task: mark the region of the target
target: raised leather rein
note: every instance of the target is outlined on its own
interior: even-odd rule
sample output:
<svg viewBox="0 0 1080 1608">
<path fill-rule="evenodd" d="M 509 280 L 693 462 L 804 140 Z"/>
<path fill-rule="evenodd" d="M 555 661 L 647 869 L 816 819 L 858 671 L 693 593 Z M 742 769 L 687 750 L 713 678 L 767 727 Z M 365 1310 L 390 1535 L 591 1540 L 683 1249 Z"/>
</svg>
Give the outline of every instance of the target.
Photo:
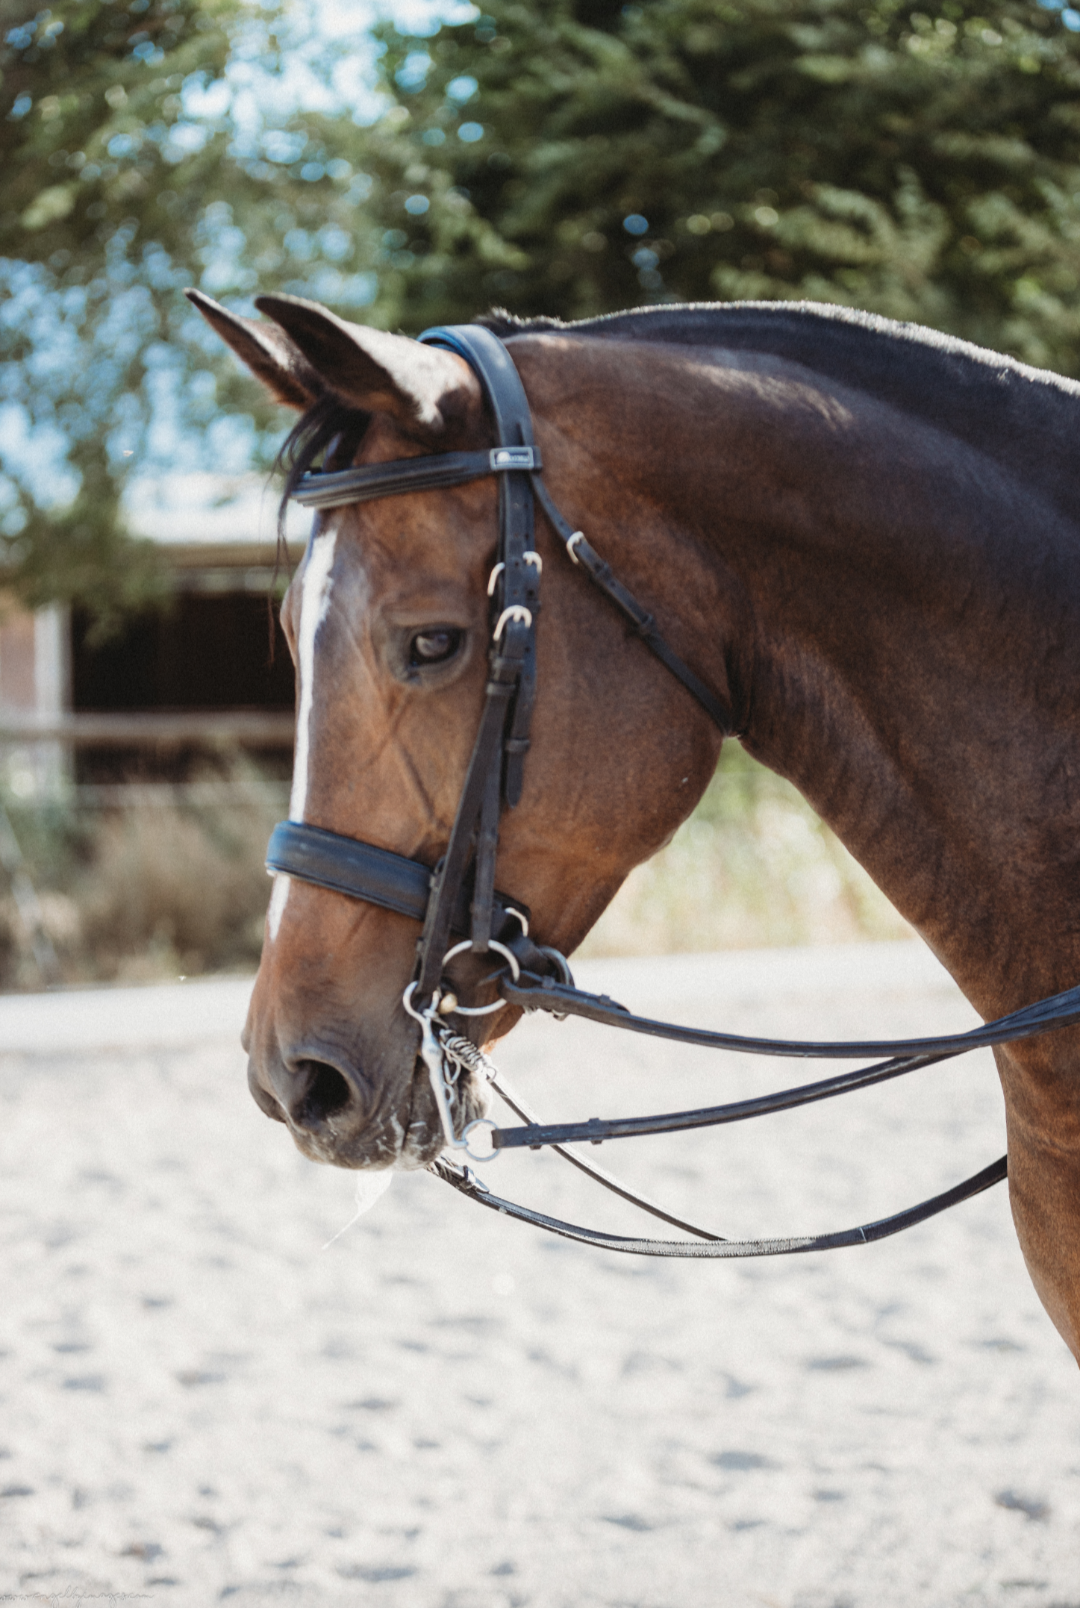
<svg viewBox="0 0 1080 1608">
<path fill-rule="evenodd" d="M 274 829 L 267 851 L 267 869 L 378 905 L 423 923 L 415 975 L 405 994 L 405 1006 L 421 1025 L 421 1047 L 449 1148 L 473 1152 L 453 1127 L 450 1095 L 462 1068 L 487 1079 L 524 1125 L 502 1129 L 483 1119 L 469 1127 L 490 1127 L 493 1155 L 502 1149 L 550 1146 L 587 1175 L 641 1209 L 696 1236 L 699 1241 L 634 1239 L 582 1228 L 498 1197 L 469 1169 L 442 1155 L 430 1169 L 461 1192 L 494 1210 L 577 1241 L 618 1251 L 657 1256 L 722 1259 L 797 1253 L 869 1242 L 899 1232 L 981 1192 L 1006 1177 L 1005 1156 L 951 1189 L 898 1214 L 848 1230 L 780 1239 L 728 1240 L 684 1220 L 623 1185 L 568 1145 L 726 1124 L 831 1098 L 979 1048 L 1013 1041 L 1080 1022 L 1080 986 L 969 1032 L 928 1039 L 826 1043 L 760 1039 L 682 1027 L 637 1016 L 610 999 L 576 989 L 565 958 L 528 937 L 528 908 L 494 888 L 499 816 L 520 800 L 536 684 L 536 633 L 542 565 L 533 543 L 534 499 L 575 563 L 614 605 L 650 650 L 699 702 L 726 736 L 734 731 L 730 711 L 669 646 L 648 614 L 590 545 L 560 514 L 542 481 L 542 464 L 523 387 L 505 345 L 481 325 L 428 330 L 420 339 L 462 356 L 478 374 L 499 444 L 483 452 L 447 453 L 338 471 L 306 473 L 292 493 L 296 502 L 319 511 L 388 496 L 448 488 L 494 474 L 499 480 L 499 553 L 490 578 L 491 634 L 483 710 L 446 854 L 435 868 L 325 829 L 287 820 Z M 838 1059 L 881 1057 L 874 1064 L 794 1088 L 724 1105 L 645 1117 L 555 1125 L 540 1124 L 473 1042 L 451 1031 L 447 1016 L 484 1015 L 505 1005 L 569 1015 L 685 1043 L 758 1055 Z M 447 957 L 466 949 L 500 958 L 499 999 L 483 1007 L 462 1007 L 441 983 Z"/>
</svg>

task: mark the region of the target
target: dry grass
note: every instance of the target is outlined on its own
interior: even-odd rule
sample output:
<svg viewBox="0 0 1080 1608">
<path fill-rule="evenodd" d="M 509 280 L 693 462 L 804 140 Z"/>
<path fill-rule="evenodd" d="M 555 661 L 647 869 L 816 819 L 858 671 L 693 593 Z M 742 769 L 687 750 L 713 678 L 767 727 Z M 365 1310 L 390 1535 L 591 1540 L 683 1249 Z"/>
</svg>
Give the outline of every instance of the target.
<svg viewBox="0 0 1080 1608">
<path fill-rule="evenodd" d="M 833 943 L 908 937 L 912 931 L 872 881 L 791 785 L 749 758 L 736 742 L 727 742 L 715 777 L 695 812 L 664 851 L 634 871 L 580 949 L 582 955 L 619 955 Z"/>
<path fill-rule="evenodd" d="M 252 970 L 258 963 L 269 883 L 262 861 L 270 828 L 286 809 L 287 790 L 266 784 L 244 767 L 236 767 L 223 786 L 219 778 L 181 802 L 143 802 L 126 806 L 88 804 L 78 796 L 34 810 L 8 800 L 8 811 L 40 900 L 42 913 L 65 982 L 135 981 L 224 970 Z M 0 988 L 40 988 L 41 980 L 12 899 L 0 873 Z"/>
<path fill-rule="evenodd" d="M 94 836 L 92 861 L 74 888 L 85 950 L 93 955 L 96 972 L 127 979 L 254 966 L 258 962 L 269 883 L 262 861 L 271 822 L 255 804 L 195 810 L 160 808 L 117 811 L 101 821 Z"/>
<path fill-rule="evenodd" d="M 189 802 L 100 808 L 77 798 L 43 807 L 6 800 L 66 982 L 134 981 L 256 966 L 269 887 L 262 861 L 272 823 L 285 811 L 286 789 L 268 785 L 247 768 L 236 766 L 228 780 L 228 797 L 189 795 Z M 905 936 L 910 929 L 794 790 L 728 743 L 716 778 L 696 811 L 667 849 L 633 873 L 580 951 L 583 955 L 635 954 L 834 942 Z M 41 978 L 0 872 L 0 988 L 40 988 Z"/>
</svg>

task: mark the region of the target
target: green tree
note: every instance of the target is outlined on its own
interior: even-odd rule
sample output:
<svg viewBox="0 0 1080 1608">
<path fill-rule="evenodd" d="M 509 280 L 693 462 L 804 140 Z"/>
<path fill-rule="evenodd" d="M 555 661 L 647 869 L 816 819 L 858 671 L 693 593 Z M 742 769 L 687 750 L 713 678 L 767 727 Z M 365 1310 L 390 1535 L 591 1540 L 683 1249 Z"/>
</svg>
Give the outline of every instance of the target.
<svg viewBox="0 0 1080 1608">
<path fill-rule="evenodd" d="M 32 603 L 63 595 L 87 598 L 104 614 L 155 589 L 153 569 L 145 554 L 125 548 L 119 505 L 124 457 L 134 457 L 146 411 L 138 405 L 144 377 L 137 347 L 167 335 L 169 322 L 161 291 L 173 286 L 168 247 L 179 232 L 169 217 L 176 175 L 190 184 L 193 164 L 214 158 L 214 142 L 197 131 L 196 150 L 186 149 L 180 89 L 187 79 L 220 80 L 229 52 L 218 20 L 238 10 L 229 0 L 201 9 L 187 1 L 136 0 L 132 6 L 62 2 L 50 10 L 7 1 L 0 8 L 0 170 L 3 174 L 0 237 L 6 298 L 2 319 L 5 364 L 0 419 L 0 490 L 6 551 L 5 577 Z"/>
<path fill-rule="evenodd" d="M 190 282 L 244 310 L 257 288 L 310 295 L 345 315 L 404 330 L 469 318 L 495 302 L 517 313 L 581 317 L 651 301 L 813 297 L 918 320 L 1067 373 L 1080 374 L 1080 13 L 1027 0 L 943 0 L 926 13 L 886 0 L 490 0 L 484 13 L 418 36 L 385 24 L 376 30 L 383 111 L 374 121 L 357 108 L 340 70 L 371 47 L 361 30 L 319 43 L 286 0 L 54 0 L 51 10 L 0 0 L 0 343 L 0 539 L 6 574 L 31 602 L 64 595 L 90 601 L 104 619 L 154 588 L 153 571 L 125 541 L 121 499 L 126 477 L 176 464 L 268 464 L 283 424 L 180 297 Z M 300 57 L 323 106 L 270 92 Z"/>
<path fill-rule="evenodd" d="M 162 593 L 164 578 L 151 549 L 127 538 L 121 497 L 131 475 L 186 461 L 236 468 L 266 460 L 280 435 L 280 417 L 255 394 L 181 295 L 184 284 L 202 283 L 213 292 L 247 293 L 293 259 L 281 244 L 292 234 L 293 255 L 310 268 L 321 252 L 305 243 L 318 234 L 332 257 L 369 180 L 354 188 L 346 161 L 311 167 L 303 131 L 276 129 L 257 103 L 284 66 L 277 10 L 248 0 L 54 0 L 50 9 L 0 0 L 0 341 L 5 362 L 0 380 L 0 540 L 4 582 L 31 604 L 67 597 L 90 604 L 105 627 L 123 610 Z M 322 284 L 339 306 L 371 300 L 375 282 L 335 274 Z"/>
<path fill-rule="evenodd" d="M 491 0 L 483 16 L 420 41 L 384 26 L 381 74 L 399 100 L 397 195 L 386 191 L 395 301 L 410 322 L 464 316 L 491 299 L 519 313 L 581 317 L 648 301 L 812 297 L 913 319 L 1070 373 L 1080 373 L 1080 43 L 1080 14 L 1021 1 L 942 0 L 929 14 L 889 0 L 660 0 L 622 6 L 609 0 Z M 458 210 L 464 206 L 485 233 L 464 234 Z"/>
<path fill-rule="evenodd" d="M 45 10 L 23 0 L 0 0 L 0 436 L 0 561 L 3 583 L 33 606 L 59 597 L 89 604 L 106 630 L 120 612 L 161 594 L 166 580 L 151 548 L 128 540 L 122 498 L 132 476 L 187 466 L 238 468 L 269 463 L 281 437 L 282 414 L 265 402 L 180 294 L 192 282 L 215 295 L 245 299 L 260 287 L 311 295 L 355 316 L 382 295 L 372 317 L 399 322 L 400 276 L 387 257 L 382 228 L 368 225 L 365 202 L 408 156 L 393 110 L 374 130 L 356 125 L 339 88 L 333 115 L 299 115 L 274 87 L 299 58 L 330 105 L 341 52 L 313 38 L 279 0 L 59 0 Z M 453 226 L 475 247 L 486 231 L 463 201 Z M 346 48 L 371 54 L 360 29 Z M 376 172 L 364 167 L 369 149 L 383 153 Z M 376 215 L 393 203 L 376 193 Z"/>
</svg>

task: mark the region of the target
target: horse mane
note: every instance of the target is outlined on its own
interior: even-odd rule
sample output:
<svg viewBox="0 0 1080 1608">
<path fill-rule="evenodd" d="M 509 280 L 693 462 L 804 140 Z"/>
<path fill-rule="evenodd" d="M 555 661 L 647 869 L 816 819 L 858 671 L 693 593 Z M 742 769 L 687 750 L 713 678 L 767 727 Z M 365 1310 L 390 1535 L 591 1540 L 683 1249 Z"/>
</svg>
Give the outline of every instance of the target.
<svg viewBox="0 0 1080 1608">
<path fill-rule="evenodd" d="M 370 413 L 350 406 L 328 391 L 316 400 L 298 419 L 279 450 L 275 466 L 286 473 L 283 507 L 301 479 L 321 457 L 325 468 L 349 466 L 370 421 Z"/>
<path fill-rule="evenodd" d="M 759 353 L 799 364 L 822 377 L 859 390 L 992 456 L 1080 520 L 1080 493 L 1076 473 L 1077 434 L 1080 429 L 1080 383 L 934 330 L 842 306 L 809 302 L 751 302 L 663 304 L 568 323 L 552 318 L 520 319 L 498 308 L 478 321 L 502 338 L 551 332 L 592 339 L 641 341 Z"/>
<path fill-rule="evenodd" d="M 842 364 L 850 383 L 862 386 L 880 371 L 895 370 L 899 342 L 907 365 L 932 369 L 942 378 L 961 369 L 972 369 L 969 379 L 977 379 L 981 369 L 991 385 L 999 384 L 1002 370 L 1080 398 L 1080 383 L 915 323 L 898 321 L 845 306 L 805 301 L 780 302 L 738 301 L 727 303 L 661 304 L 569 322 L 550 317 L 522 318 L 497 308 L 475 320 L 503 339 L 535 333 L 563 333 L 579 336 L 761 351 L 803 362 L 825 373 Z"/>
</svg>

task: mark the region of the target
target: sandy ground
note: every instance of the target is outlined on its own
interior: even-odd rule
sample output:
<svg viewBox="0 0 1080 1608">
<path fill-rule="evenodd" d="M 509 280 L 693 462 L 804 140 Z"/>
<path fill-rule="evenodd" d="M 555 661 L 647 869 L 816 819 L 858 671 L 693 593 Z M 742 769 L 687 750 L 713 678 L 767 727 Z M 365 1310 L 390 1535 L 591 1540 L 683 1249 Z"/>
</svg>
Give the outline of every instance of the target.
<svg viewBox="0 0 1080 1608">
<path fill-rule="evenodd" d="M 575 1246 L 485 1213 L 425 1175 L 402 1176 L 369 1214 L 323 1251 L 352 1212 L 353 1178 L 308 1164 L 247 1097 L 237 1036 L 248 984 L 231 980 L 0 1002 L 0 1371 L 0 1601 L 135 1599 L 163 1604 L 385 1605 L 389 1608 L 968 1608 L 1080 1608 L 1080 1378 L 1027 1283 L 1001 1188 L 887 1244 L 780 1262 L 706 1265 L 640 1262 Z M 976 1170 L 1004 1149 L 1000 1095 L 987 1057 L 974 1057 L 844 1101 L 724 1132 L 605 1146 L 603 1161 L 727 1234 L 822 1229 L 882 1216 Z M 590 964 L 581 976 L 639 1007 L 753 1031 L 845 1037 L 963 1027 L 974 1017 L 927 955 L 905 945 Z M 577 1024 L 534 1021 L 517 1030 L 497 1059 L 546 1115 L 583 1116 L 668 1108 L 767 1085 L 792 1066 L 738 1063 Z M 490 1171 L 492 1187 L 619 1230 L 636 1220 L 552 1157 L 506 1155 Z"/>
</svg>

